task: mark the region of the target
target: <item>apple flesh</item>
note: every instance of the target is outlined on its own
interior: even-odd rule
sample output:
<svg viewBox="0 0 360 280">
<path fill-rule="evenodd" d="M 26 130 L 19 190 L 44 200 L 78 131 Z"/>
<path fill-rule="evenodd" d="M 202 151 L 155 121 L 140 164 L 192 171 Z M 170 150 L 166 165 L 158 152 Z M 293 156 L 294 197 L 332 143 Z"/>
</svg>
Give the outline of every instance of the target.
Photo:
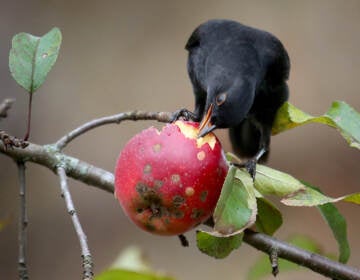
<svg viewBox="0 0 360 280">
<path fill-rule="evenodd" d="M 198 123 L 178 121 L 172 124 L 168 124 L 160 131 L 153 127 L 147 129 L 134 136 L 126 145 L 118 158 L 115 170 L 115 195 L 127 216 L 139 227 L 153 234 L 166 235 L 179 235 L 191 229 L 208 219 L 212 214 L 218 200 L 228 168 L 220 143 L 215 135 L 211 133 L 198 139 Z"/>
</svg>

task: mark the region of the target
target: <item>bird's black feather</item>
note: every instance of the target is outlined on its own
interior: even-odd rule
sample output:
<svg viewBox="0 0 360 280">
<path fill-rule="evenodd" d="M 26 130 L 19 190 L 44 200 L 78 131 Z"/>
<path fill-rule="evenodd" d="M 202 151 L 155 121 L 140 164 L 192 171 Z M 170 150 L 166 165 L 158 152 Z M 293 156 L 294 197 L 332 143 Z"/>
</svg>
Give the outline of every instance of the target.
<svg viewBox="0 0 360 280">
<path fill-rule="evenodd" d="M 241 156 L 252 158 L 262 149 L 269 150 L 271 129 L 277 110 L 288 98 L 288 87 L 286 83 L 289 76 L 290 64 L 288 55 L 282 43 L 273 35 L 267 32 L 247 26 L 231 20 L 211 20 L 200 25 L 191 35 L 185 47 L 189 53 L 187 66 L 190 79 L 193 86 L 195 101 L 194 119 L 201 120 L 211 104 L 215 105 L 211 117 L 211 123 L 215 124 L 217 128 L 230 128 L 229 132 L 234 151 Z M 226 103 L 220 105 L 216 105 L 216 97 L 223 92 L 227 93 Z M 266 153 L 262 158 L 266 158 Z"/>
</svg>

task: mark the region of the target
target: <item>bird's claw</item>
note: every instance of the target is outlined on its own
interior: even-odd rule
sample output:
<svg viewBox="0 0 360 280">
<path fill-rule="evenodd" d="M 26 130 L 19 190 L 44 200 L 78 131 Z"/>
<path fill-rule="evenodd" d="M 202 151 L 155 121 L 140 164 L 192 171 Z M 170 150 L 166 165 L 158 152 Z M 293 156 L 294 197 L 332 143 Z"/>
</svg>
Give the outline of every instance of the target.
<svg viewBox="0 0 360 280">
<path fill-rule="evenodd" d="M 256 169 L 257 159 L 255 158 L 249 160 L 244 163 L 231 163 L 235 166 L 239 168 L 245 168 L 252 178 L 254 182 L 255 181 Z"/>
<path fill-rule="evenodd" d="M 170 123 L 177 121 L 180 118 L 182 118 L 187 121 L 192 120 L 196 121 L 197 119 L 193 112 L 192 112 L 185 108 L 183 108 L 174 112 L 171 119 L 170 118 Z"/>
<path fill-rule="evenodd" d="M 255 181 L 256 169 L 257 160 L 255 159 L 251 159 L 249 160 L 245 163 L 245 167 L 247 171 L 250 175 L 252 177 L 253 181 Z"/>
</svg>

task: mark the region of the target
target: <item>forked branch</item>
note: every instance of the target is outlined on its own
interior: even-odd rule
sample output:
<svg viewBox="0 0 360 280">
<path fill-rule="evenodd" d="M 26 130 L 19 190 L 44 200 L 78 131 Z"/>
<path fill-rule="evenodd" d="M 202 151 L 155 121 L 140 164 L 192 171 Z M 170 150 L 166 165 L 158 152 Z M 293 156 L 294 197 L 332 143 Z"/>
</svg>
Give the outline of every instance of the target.
<svg viewBox="0 0 360 280">
<path fill-rule="evenodd" d="M 65 173 L 70 177 L 85 183 L 110 192 L 114 191 L 114 178 L 112 173 L 60 152 L 67 144 L 77 137 L 89 130 L 102 125 L 112 123 L 118 123 L 124 120 L 156 120 L 162 122 L 167 122 L 172 118 L 172 113 L 157 113 L 133 111 L 103 118 L 91 121 L 79 127 L 63 137 L 53 145 L 47 145 L 41 146 L 31 143 L 24 149 L 15 147 L 11 149 L 7 149 L 4 143 L 0 140 L 0 152 L 18 161 L 30 161 L 47 167 L 57 173 Z M 243 240 L 251 246 L 269 254 L 276 248 L 278 257 L 282 258 L 311 269 L 325 276 L 340 280 L 360 280 L 360 270 L 331 260 L 322 256 L 301 249 L 262 233 L 256 233 L 246 229 Z M 62 168 L 58 169 L 59 165 Z"/>
</svg>

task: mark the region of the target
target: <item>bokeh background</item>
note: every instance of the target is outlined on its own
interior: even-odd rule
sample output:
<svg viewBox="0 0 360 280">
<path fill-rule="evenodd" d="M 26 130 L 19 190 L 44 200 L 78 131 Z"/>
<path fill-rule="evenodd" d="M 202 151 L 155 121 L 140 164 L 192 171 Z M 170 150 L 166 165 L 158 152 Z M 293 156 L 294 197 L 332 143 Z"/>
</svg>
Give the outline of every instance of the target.
<svg viewBox="0 0 360 280">
<path fill-rule="evenodd" d="M 91 119 L 128 110 L 173 111 L 182 107 L 193 109 L 192 89 L 186 71 L 186 54 L 184 47 L 186 40 L 196 26 L 210 18 L 229 18 L 269 31 L 282 40 L 290 55 L 292 67 L 289 83 L 292 103 L 311 114 L 323 114 L 334 100 L 344 100 L 360 111 L 359 79 L 360 73 L 360 2 L 356 0 L 248 1 L 233 0 L 213 1 L 108 1 L 2 0 L 0 11 L 0 98 L 11 97 L 17 99 L 8 118 L 0 122 L 0 128 L 19 136 L 24 135 L 27 95 L 12 79 L 8 70 L 8 55 L 13 35 L 20 32 L 42 35 L 56 25 L 62 30 L 63 41 L 59 57 L 46 82 L 35 95 L 34 100 L 31 141 L 41 144 L 52 143 L 70 130 Z M 141 231 L 128 221 L 112 194 L 70 180 L 72 194 L 93 254 L 96 274 L 109 266 L 122 249 L 130 245 L 141 246 L 155 267 L 181 279 L 245 279 L 246 272 L 261 254 L 245 244 L 225 260 L 215 260 L 199 252 L 195 247 L 194 232 L 187 234 L 191 244 L 191 248 L 182 248 L 176 238 L 154 236 Z M 52 172 L 40 166 L 27 164 L 29 223 L 28 257 L 31 279 L 80 279 L 81 270 L 79 245 L 60 193 L 58 180 Z M 350 148 L 335 130 L 318 125 L 307 125 L 272 138 L 272 150 L 269 165 L 319 186 L 327 194 L 336 196 L 360 190 L 359 151 Z M 0 279 L 16 279 L 18 195 L 17 168 L 12 160 L 0 154 L 0 219 L 10 218 L 10 224 L 0 232 Z M 153 123 L 148 121 L 101 127 L 74 141 L 65 152 L 111 171 L 122 147 L 131 136 Z M 284 214 L 284 225 L 275 236 L 284 239 L 298 233 L 305 234 L 320 242 L 326 252 L 337 253 L 337 246 L 328 228 L 315 208 L 292 208 L 279 205 Z M 347 220 L 349 240 L 352 248 L 350 264 L 359 267 L 360 251 L 359 207 L 339 202 L 338 207 Z M 323 279 L 319 275 L 304 269 L 296 273 L 280 273 L 277 279 Z M 217 131 L 226 149 L 230 150 L 226 131 Z"/>
</svg>

